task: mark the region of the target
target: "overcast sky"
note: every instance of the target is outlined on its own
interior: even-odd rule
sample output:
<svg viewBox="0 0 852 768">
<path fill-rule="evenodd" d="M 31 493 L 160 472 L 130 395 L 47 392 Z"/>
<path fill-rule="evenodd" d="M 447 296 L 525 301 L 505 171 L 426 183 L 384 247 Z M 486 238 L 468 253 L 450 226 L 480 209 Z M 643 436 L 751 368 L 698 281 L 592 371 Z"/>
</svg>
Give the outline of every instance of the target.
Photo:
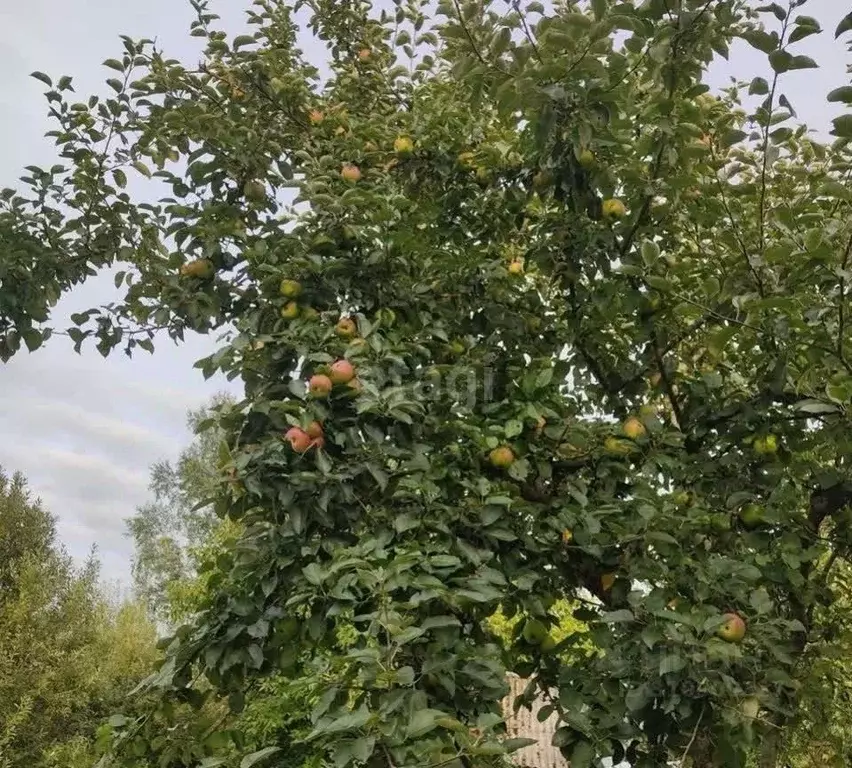
<svg viewBox="0 0 852 768">
<path fill-rule="evenodd" d="M 0 467 L 25 473 L 33 489 L 58 518 L 60 534 L 69 551 L 80 559 L 95 545 L 107 578 L 129 581 L 130 545 L 124 535 L 124 519 L 147 498 L 148 468 L 156 459 L 174 458 L 190 437 L 184 425 L 186 409 L 197 407 L 227 385 L 221 381 L 205 382 L 191 364 L 212 350 L 213 339 L 194 338 L 179 348 L 162 339 L 153 358 L 143 354 L 131 360 L 118 353 L 105 360 L 91 350 L 78 357 L 61 337 L 33 355 L 23 352 L 0 369 Z M 41 84 L 28 76 L 34 70 L 71 75 L 78 94 L 104 92 L 101 84 L 110 73 L 99 65 L 122 51 L 118 34 L 157 39 L 170 54 L 192 61 L 198 45 L 185 33 L 193 16 L 188 4 L 177 0 L 0 0 L 0 126 L 0 187 L 14 184 L 24 164 L 50 164 L 54 158 L 52 144 L 42 135 L 52 127 L 46 117 Z M 784 78 L 781 89 L 807 123 L 825 132 L 836 109 L 823 101 L 825 92 L 846 82 L 844 48 L 833 41 L 832 33 L 839 19 L 850 10 L 850 3 L 839 0 L 810 0 L 804 11 L 819 18 L 827 32 L 802 44 L 799 50 L 816 58 L 823 69 L 792 73 Z M 743 45 L 733 51 L 730 63 L 720 62 L 713 70 L 713 83 L 721 86 L 731 74 L 744 79 L 766 73 L 765 57 Z M 62 315 L 109 299 L 111 281 L 93 281 L 62 303 Z M 246 0 L 212 2 L 230 30 L 241 26 Z"/>
</svg>

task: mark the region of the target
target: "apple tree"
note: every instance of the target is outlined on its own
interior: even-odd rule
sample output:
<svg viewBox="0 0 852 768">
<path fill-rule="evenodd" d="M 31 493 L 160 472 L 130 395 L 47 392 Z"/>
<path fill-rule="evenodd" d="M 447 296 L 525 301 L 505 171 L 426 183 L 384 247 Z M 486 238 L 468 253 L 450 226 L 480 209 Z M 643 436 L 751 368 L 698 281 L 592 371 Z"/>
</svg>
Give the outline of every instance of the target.
<svg viewBox="0 0 852 768">
<path fill-rule="evenodd" d="M 523 2 L 395 0 L 382 9 L 361 0 L 254 1 L 246 33 L 230 37 L 202 0 L 194 0 L 200 61 L 188 67 L 146 40 L 125 39 L 122 57 L 108 60 L 110 96 L 73 103 L 68 80 L 46 81 L 63 166 L 31 173 L 28 193 L 6 193 L 0 224 L 63 263 L 116 268 L 117 301 L 75 317 L 69 333 L 78 348 L 92 338 L 101 351 L 151 349 L 155 332 L 222 331 L 223 344 L 197 367 L 243 381 L 245 399 L 219 412 L 221 479 L 215 510 L 241 525 L 242 537 L 212 565 L 203 607 L 171 640 L 165 664 L 145 685 L 160 704 L 116 729 L 112 757 L 126 765 L 227 765 L 246 745 L 239 732 L 222 728 L 174 750 L 163 727 L 173 703 L 225 697 L 236 712 L 273 673 L 297 678 L 319 654 L 337 659 L 321 682 L 306 743 L 313 765 L 497 767 L 519 743 L 502 738 L 500 705 L 507 671 L 520 673 L 561 722 L 554 741 L 576 768 L 607 758 L 635 766 L 777 766 L 802 695 L 800 683 L 835 597 L 831 572 L 849 557 L 851 345 L 850 340 L 852 114 L 840 114 L 826 143 L 807 131 L 784 92 L 785 73 L 818 66 L 800 50 L 803 39 L 849 32 L 852 14 L 826 33 L 802 0 L 756 8 L 742 0 L 687 0 Z M 708 65 L 742 44 L 767 54 L 765 72 L 713 95 L 705 81 Z M 554 607 L 568 600 L 589 631 L 554 636 Z M 300 49 L 299 28 L 326 47 L 327 66 L 319 70 Z M 501 643 L 485 621 L 499 609 L 515 622 L 511 643 Z M 145 178 L 157 179 L 163 196 L 155 202 L 134 201 L 128 190 Z M 286 761 L 288 744 L 274 741 L 241 762 Z M 839 107 L 852 102 L 850 85 L 827 95 Z"/>
</svg>

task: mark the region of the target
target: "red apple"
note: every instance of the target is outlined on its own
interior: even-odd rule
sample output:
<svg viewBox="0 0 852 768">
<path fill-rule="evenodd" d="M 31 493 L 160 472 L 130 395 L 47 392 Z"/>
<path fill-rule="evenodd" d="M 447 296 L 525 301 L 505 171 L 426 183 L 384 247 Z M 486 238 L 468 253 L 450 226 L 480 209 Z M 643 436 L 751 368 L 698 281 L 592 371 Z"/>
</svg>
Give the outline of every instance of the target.
<svg viewBox="0 0 852 768">
<path fill-rule="evenodd" d="M 514 453 L 510 447 L 504 445 L 493 449 L 489 454 L 489 460 L 492 465 L 496 467 L 505 469 L 512 465 L 515 461 L 515 457 Z"/>
<path fill-rule="evenodd" d="M 312 421 L 307 427 L 305 431 L 312 439 L 315 439 L 323 437 L 323 428 L 321 423 L 317 421 Z"/>
<path fill-rule="evenodd" d="M 349 182 L 354 183 L 360 180 L 362 176 L 360 168 L 356 165 L 349 163 L 347 163 L 342 166 L 341 175 L 343 179 Z"/>
<path fill-rule="evenodd" d="M 285 439 L 290 442 L 291 448 L 298 453 L 305 453 L 309 448 L 311 443 L 311 439 L 307 432 L 297 427 L 291 427 L 284 435 Z"/>
<path fill-rule="evenodd" d="M 717 636 L 728 642 L 737 643 L 741 642 L 746 633 L 746 623 L 737 613 L 727 613 L 723 615 L 724 622 L 717 630 Z"/>
<path fill-rule="evenodd" d="M 318 449 L 322 449 L 325 444 L 325 438 L 322 436 L 320 436 L 315 438 L 311 441 L 310 446 Z"/>
<path fill-rule="evenodd" d="M 318 398 L 324 398 L 328 396 L 332 390 L 333 384 L 331 380 L 328 376 L 322 374 L 318 374 L 311 377 L 309 381 L 309 390 L 311 395 Z"/>
<path fill-rule="evenodd" d="M 330 369 L 330 379 L 335 384 L 345 384 L 352 380 L 355 376 L 355 368 L 348 360 L 340 359 L 333 363 Z"/>
</svg>

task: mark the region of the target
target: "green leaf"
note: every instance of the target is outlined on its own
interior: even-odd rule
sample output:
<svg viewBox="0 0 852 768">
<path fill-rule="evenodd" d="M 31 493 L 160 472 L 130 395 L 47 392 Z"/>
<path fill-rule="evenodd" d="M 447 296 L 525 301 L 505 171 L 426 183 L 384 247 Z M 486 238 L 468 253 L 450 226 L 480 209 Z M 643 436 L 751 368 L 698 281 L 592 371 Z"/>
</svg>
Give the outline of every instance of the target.
<svg viewBox="0 0 852 768">
<path fill-rule="evenodd" d="M 37 71 L 30 73 L 30 76 L 40 81 L 49 87 L 52 87 L 52 81 L 50 77 L 44 73 Z"/>
<path fill-rule="evenodd" d="M 251 768 L 266 758 L 282 750 L 280 747 L 274 746 L 272 747 L 268 747 L 245 756 L 240 763 L 240 768 Z"/>
<path fill-rule="evenodd" d="M 843 34 L 848 31 L 852 30 L 852 12 L 851 12 L 845 16 L 838 25 L 835 32 L 835 39 L 839 38 Z"/>
<path fill-rule="evenodd" d="M 795 28 L 790 35 L 789 42 L 791 44 L 795 43 L 812 35 L 820 33 L 822 31 L 819 26 L 815 27 L 807 25 L 802 25 Z"/>
<path fill-rule="evenodd" d="M 788 71 L 793 68 L 793 55 L 784 50 L 779 50 L 773 50 L 769 55 L 769 62 L 774 72 L 781 74 Z"/>
<path fill-rule="evenodd" d="M 430 558 L 430 562 L 433 566 L 442 568 L 445 567 L 454 567 L 460 565 L 461 561 L 458 557 L 450 555 L 435 555 Z"/>
<path fill-rule="evenodd" d="M 643 261 L 646 266 L 651 266 L 656 262 L 660 255 L 660 250 L 658 245 L 652 241 L 648 240 L 644 240 L 641 246 L 641 253 Z"/>
<path fill-rule="evenodd" d="M 103 66 L 107 67 L 120 72 L 124 72 L 124 66 L 121 61 L 111 58 L 103 61 Z"/>
<path fill-rule="evenodd" d="M 819 189 L 818 194 L 821 196 L 831 197 L 843 200 L 848 200 L 852 194 L 847 186 L 840 182 L 831 180 L 824 183 Z"/>
<path fill-rule="evenodd" d="M 776 50 L 779 43 L 779 39 L 777 33 L 767 33 L 761 30 L 750 30 L 743 35 L 744 39 L 755 48 L 767 54 L 771 53 Z"/>
<path fill-rule="evenodd" d="M 687 662 L 679 654 L 669 654 L 662 657 L 659 663 L 659 674 L 661 675 L 679 672 L 687 666 Z"/>
<path fill-rule="evenodd" d="M 842 138 L 852 138 L 852 114 L 847 114 L 833 120 L 833 127 L 832 134 Z"/>
<path fill-rule="evenodd" d="M 232 46 L 234 50 L 236 50 L 243 46 L 252 45 L 256 43 L 257 41 L 253 35 L 243 34 L 245 35 L 239 35 L 234 38 Z"/>
<path fill-rule="evenodd" d="M 151 178 L 152 174 L 146 164 L 141 161 L 137 160 L 132 163 L 132 167 L 148 178 Z"/>
<path fill-rule="evenodd" d="M 125 174 L 122 170 L 118 169 L 114 169 L 112 172 L 113 177 L 116 184 L 119 188 L 124 189 L 127 184 L 127 179 Z"/>
<path fill-rule="evenodd" d="M 608 0 L 590 0 L 590 6 L 595 16 L 596 20 L 600 21 L 606 14 L 608 7 Z"/>
<path fill-rule="evenodd" d="M 649 275 L 645 278 L 645 282 L 651 287 L 663 293 L 671 291 L 673 286 L 670 281 L 662 277 L 654 275 Z"/>
<path fill-rule="evenodd" d="M 416 710 L 408 723 L 406 731 L 409 738 L 418 739 L 430 732 L 438 726 L 438 720 L 447 717 L 447 713 L 437 710 L 425 708 Z"/>
<path fill-rule="evenodd" d="M 510 754 L 526 747 L 538 744 L 538 740 L 533 738 L 511 738 L 501 742 L 506 752 Z"/>
<path fill-rule="evenodd" d="M 815 60 L 810 57 L 803 55 L 797 55 L 792 57 L 789 69 L 792 70 L 797 70 L 814 68 L 818 68 L 819 66 Z"/>
<path fill-rule="evenodd" d="M 129 723 L 130 719 L 125 716 L 118 714 L 111 716 L 107 721 L 110 726 L 114 728 L 118 728 L 123 727 Z"/>
<path fill-rule="evenodd" d="M 359 709 L 344 715 L 332 721 L 316 727 L 306 739 L 311 740 L 318 736 L 344 732 L 361 728 L 369 722 L 371 715 L 366 705 L 362 705 Z"/>
<path fill-rule="evenodd" d="M 507 438 L 512 438 L 518 435 L 520 435 L 523 430 L 523 425 L 521 421 L 514 419 L 506 422 L 504 426 L 504 433 Z"/>
<path fill-rule="evenodd" d="M 765 95 L 769 93 L 769 86 L 767 81 L 762 77 L 755 77 L 751 82 L 749 88 L 748 93 L 754 95 Z"/>
<path fill-rule="evenodd" d="M 747 138 L 747 134 L 743 131 L 739 130 L 730 130 L 723 134 L 720 140 L 720 147 L 727 148 L 740 143 Z"/>
<path fill-rule="evenodd" d="M 325 575 L 320 565 L 316 563 L 310 563 L 303 568 L 302 572 L 308 582 L 315 586 L 319 586 L 323 582 Z"/>
<path fill-rule="evenodd" d="M 256 669 L 260 669 L 263 664 L 264 657 L 262 649 L 256 643 L 248 646 L 247 651 L 253 666 Z"/>
<path fill-rule="evenodd" d="M 586 740 L 581 740 L 576 744 L 572 750 L 569 762 L 571 768 L 589 768 L 595 756 L 595 751 L 592 744 Z"/>
<path fill-rule="evenodd" d="M 852 104 L 852 86 L 843 86 L 833 90 L 828 94 L 827 99 L 830 102 L 839 102 L 848 104 Z"/>
<path fill-rule="evenodd" d="M 625 703 L 628 709 L 633 712 L 639 711 L 647 705 L 651 699 L 650 693 L 646 685 L 641 685 L 636 688 L 631 689 L 625 696 Z"/>
<path fill-rule="evenodd" d="M 835 404 L 812 399 L 801 401 L 795 405 L 796 410 L 807 413 L 819 414 L 832 413 L 838 413 L 841 409 Z"/>
<path fill-rule="evenodd" d="M 612 612 L 603 612 L 601 616 L 601 621 L 605 623 L 622 623 L 634 621 L 634 615 L 630 610 L 624 609 L 620 609 Z"/>
<path fill-rule="evenodd" d="M 777 3 L 774 2 L 769 4 L 761 6 L 756 9 L 759 12 L 772 12 L 779 21 L 784 21 L 787 16 L 787 12 Z"/>
<path fill-rule="evenodd" d="M 352 741 L 350 745 L 352 756 L 361 763 L 367 763 L 375 748 L 376 738 L 371 736 L 369 737 L 361 737 Z"/>
</svg>

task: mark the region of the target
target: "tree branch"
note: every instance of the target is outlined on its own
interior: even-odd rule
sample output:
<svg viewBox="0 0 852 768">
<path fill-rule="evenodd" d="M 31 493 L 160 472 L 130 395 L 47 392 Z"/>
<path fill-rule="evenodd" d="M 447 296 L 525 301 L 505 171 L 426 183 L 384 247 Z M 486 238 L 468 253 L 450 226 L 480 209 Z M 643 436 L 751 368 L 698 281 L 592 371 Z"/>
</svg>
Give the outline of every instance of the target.
<svg viewBox="0 0 852 768">
<path fill-rule="evenodd" d="M 846 281 L 842 273 L 846 270 L 849 260 L 852 255 L 852 236 L 847 245 L 841 265 L 841 273 L 839 281 L 839 285 L 840 293 L 838 305 L 838 322 L 837 345 L 837 355 L 841 362 L 846 366 L 844 351 L 845 315 L 845 306 L 844 308 Z"/>
</svg>

